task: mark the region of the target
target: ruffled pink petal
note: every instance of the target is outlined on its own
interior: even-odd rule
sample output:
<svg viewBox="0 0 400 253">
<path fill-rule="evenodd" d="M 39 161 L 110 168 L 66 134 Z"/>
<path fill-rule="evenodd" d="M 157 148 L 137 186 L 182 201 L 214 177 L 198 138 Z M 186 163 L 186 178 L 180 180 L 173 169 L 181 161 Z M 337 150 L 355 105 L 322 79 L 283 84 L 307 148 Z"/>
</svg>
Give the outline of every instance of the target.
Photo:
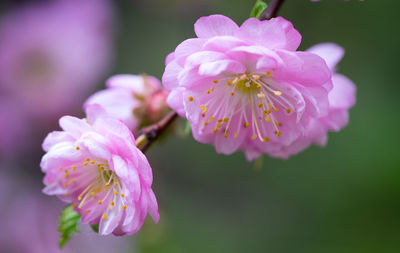
<svg viewBox="0 0 400 253">
<path fill-rule="evenodd" d="M 234 35 L 239 29 L 238 25 L 228 17 L 221 15 L 210 15 L 212 16 L 202 17 L 195 22 L 194 28 L 196 35 L 200 38 L 207 38 L 217 36 Z"/>
<path fill-rule="evenodd" d="M 147 193 L 148 203 L 148 211 L 149 213 L 152 217 L 156 224 L 157 223 L 158 223 L 160 219 L 160 215 L 158 211 L 158 206 L 156 198 L 154 192 L 150 189 L 152 188 L 148 188 L 146 192 Z"/>
<path fill-rule="evenodd" d="M 144 96 L 150 94 L 155 90 L 161 88 L 161 84 L 155 77 L 142 75 L 119 74 L 111 77 L 106 81 L 106 86 L 109 88 L 119 88 L 128 90 L 134 93 L 139 94 Z"/>
<path fill-rule="evenodd" d="M 343 57 L 344 55 L 344 49 L 340 46 L 334 43 L 322 43 L 314 46 L 306 50 L 308 52 L 313 53 L 318 55 L 325 60 L 328 66 L 331 70 L 334 70 L 336 66 Z"/>
<path fill-rule="evenodd" d="M 138 150 L 137 154 L 138 156 L 139 164 L 137 168 L 138 172 L 140 176 L 141 182 L 142 180 L 145 184 L 146 185 L 151 185 L 153 180 L 152 170 L 148 161 L 144 154 L 139 150 Z"/>
<path fill-rule="evenodd" d="M 223 53 L 211 51 L 202 51 L 191 54 L 188 58 L 187 57 L 185 64 L 185 68 L 192 68 L 200 65 L 200 64 L 221 60 L 228 60 L 229 58 Z"/>
<path fill-rule="evenodd" d="M 246 67 L 239 62 L 238 61 L 230 60 L 219 60 L 217 61 L 204 63 L 200 65 L 198 73 L 201 75 L 208 76 L 216 76 L 224 72 L 227 72 L 236 74 L 243 73 L 246 71 Z"/>
<path fill-rule="evenodd" d="M 238 149 L 242 143 L 248 137 L 247 135 L 242 133 L 236 138 L 232 138 L 234 137 L 230 136 L 229 139 L 224 137 L 223 134 L 218 134 L 215 138 L 214 145 L 215 143 L 215 148 L 217 153 L 221 153 L 227 155 L 229 155 L 233 153 L 238 150 Z"/>
<path fill-rule="evenodd" d="M 208 51 L 215 51 L 219 52 L 224 53 L 234 48 L 241 46 L 246 46 L 249 44 L 243 40 L 240 39 L 232 36 L 217 36 L 219 37 L 214 37 L 207 40 L 202 47 L 201 50 Z"/>
<path fill-rule="evenodd" d="M 300 44 L 301 40 L 301 35 L 293 26 L 290 22 L 281 17 L 277 17 L 270 20 L 261 21 L 255 18 L 250 18 L 245 21 L 241 26 L 238 35 L 242 39 L 250 41 L 255 44 L 273 49 L 284 49 L 292 51 L 296 50 Z"/>
<path fill-rule="evenodd" d="M 90 123 L 91 124 L 95 123 L 97 120 L 98 119 L 107 116 L 107 112 L 106 111 L 101 105 L 102 105 L 101 102 L 105 102 L 106 101 L 102 100 L 102 97 L 99 97 L 99 103 L 92 103 L 94 104 L 87 103 L 84 105 L 86 114 L 87 115 L 87 119 Z"/>
<path fill-rule="evenodd" d="M 91 131 L 92 130 L 91 126 L 87 123 L 85 119 L 79 119 L 75 117 L 69 116 L 64 116 L 60 118 L 59 123 L 60 127 L 66 132 L 71 133 L 69 134 L 75 138 L 79 138 L 79 136 L 83 133 L 87 131 Z"/>
<path fill-rule="evenodd" d="M 276 79 L 286 80 L 290 80 L 301 84 L 305 86 L 324 86 L 328 90 L 330 90 L 332 86 L 329 83 L 332 75 L 331 71 L 326 64 L 324 60 L 320 57 L 318 55 L 306 52 L 292 52 L 283 50 L 279 50 L 277 53 L 285 63 L 284 67 L 277 70 L 274 74 Z"/>
<path fill-rule="evenodd" d="M 171 91 L 167 98 L 167 102 L 168 106 L 172 108 L 175 111 L 182 117 L 185 117 L 186 112 L 185 114 L 183 99 L 183 91 L 182 93 L 183 88 L 179 89 L 175 89 Z"/>
<path fill-rule="evenodd" d="M 88 132 L 84 134 L 83 134 L 77 143 L 80 147 L 84 147 L 94 156 L 98 158 L 100 158 L 104 160 L 108 160 L 111 158 L 111 154 L 109 148 L 108 150 L 108 146 L 110 146 L 110 142 L 103 136 L 97 133 L 93 132 Z"/>
<path fill-rule="evenodd" d="M 345 76 L 340 74 L 334 74 L 332 78 L 332 81 L 334 85 L 332 90 L 330 91 L 328 96 L 330 105 L 332 108 L 340 108 L 347 109 L 351 107 L 355 104 L 356 92 L 356 87 L 352 81 Z"/>
<path fill-rule="evenodd" d="M 75 140 L 71 135 L 66 132 L 62 131 L 54 131 L 50 133 L 49 133 L 43 142 L 42 147 L 44 151 L 48 152 L 52 147 L 58 143 L 63 142 L 72 142 Z"/>
<path fill-rule="evenodd" d="M 133 116 L 133 110 L 135 108 L 141 104 L 135 99 L 134 100 L 133 94 L 125 89 L 120 89 L 108 89 L 99 91 L 94 94 L 86 101 L 84 106 L 87 113 L 88 118 L 91 123 L 95 119 L 91 119 L 91 115 L 97 115 L 101 117 L 103 116 L 99 109 L 95 109 L 100 112 L 94 113 L 89 113 L 87 107 L 97 104 L 104 108 L 104 113 L 105 113 L 117 119 L 123 120 L 124 122 L 130 129 L 135 130 L 139 124 L 139 120 Z"/>
<path fill-rule="evenodd" d="M 175 59 L 175 52 L 172 52 L 168 54 L 165 60 L 165 65 L 167 65 L 172 61 Z"/>
<path fill-rule="evenodd" d="M 186 59 L 186 57 L 193 53 L 200 51 L 204 44 L 206 40 L 197 38 L 192 38 L 184 41 L 177 46 L 174 53 L 174 59 L 182 59 L 182 60 Z M 180 65 L 181 64 L 181 60 L 179 60 Z"/>
<path fill-rule="evenodd" d="M 176 60 L 174 60 L 167 65 L 166 66 L 164 73 L 162 77 L 162 82 L 164 87 L 168 89 L 173 89 L 179 86 L 179 82 L 177 78 L 179 73 L 184 69 L 178 64 Z"/>
<path fill-rule="evenodd" d="M 248 71 L 254 71 L 258 69 L 272 69 L 277 67 L 283 64 L 283 63 L 278 54 L 271 50 L 267 48 L 259 46 L 240 46 L 228 51 L 227 55 L 237 61 L 241 62 L 246 66 Z"/>
</svg>

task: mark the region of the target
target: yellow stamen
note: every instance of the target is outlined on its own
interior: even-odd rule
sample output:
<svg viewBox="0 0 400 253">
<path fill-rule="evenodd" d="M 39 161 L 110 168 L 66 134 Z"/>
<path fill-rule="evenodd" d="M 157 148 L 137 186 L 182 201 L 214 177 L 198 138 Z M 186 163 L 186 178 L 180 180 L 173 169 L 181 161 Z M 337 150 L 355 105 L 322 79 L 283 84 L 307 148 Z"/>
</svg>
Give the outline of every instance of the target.
<svg viewBox="0 0 400 253">
<path fill-rule="evenodd" d="M 256 133 L 255 135 L 254 133 L 251 138 L 253 140 L 255 140 L 257 137 Z"/>
<path fill-rule="evenodd" d="M 234 138 L 238 138 L 238 133 L 235 133 L 234 136 Z"/>
<path fill-rule="evenodd" d="M 82 192 L 78 197 L 79 202 L 80 201 L 85 193 L 86 192 L 97 182 L 95 181 L 93 182 L 85 188 Z"/>
<path fill-rule="evenodd" d="M 74 149 L 79 150 L 80 150 L 80 147 L 78 146 Z"/>
<path fill-rule="evenodd" d="M 188 99 L 191 103 L 194 99 L 191 95 Z"/>
<path fill-rule="evenodd" d="M 126 210 L 127 206 L 125 205 L 121 208 L 124 210 Z"/>
<path fill-rule="evenodd" d="M 265 137 L 264 140 L 265 142 L 269 142 L 270 140 L 270 138 L 269 137 Z"/>
<path fill-rule="evenodd" d="M 105 214 L 104 213 L 102 217 L 104 221 L 105 220 L 107 219 L 107 215 Z"/>
<path fill-rule="evenodd" d="M 277 96 L 281 96 L 282 94 L 282 92 L 280 91 L 274 91 L 274 94 Z"/>
<path fill-rule="evenodd" d="M 214 83 L 218 83 L 218 80 L 213 80 Z"/>
<path fill-rule="evenodd" d="M 286 111 L 288 114 L 292 111 L 288 108 Z"/>
<path fill-rule="evenodd" d="M 98 203 L 99 205 L 103 203 L 102 202 L 101 200 L 98 200 Z"/>
</svg>

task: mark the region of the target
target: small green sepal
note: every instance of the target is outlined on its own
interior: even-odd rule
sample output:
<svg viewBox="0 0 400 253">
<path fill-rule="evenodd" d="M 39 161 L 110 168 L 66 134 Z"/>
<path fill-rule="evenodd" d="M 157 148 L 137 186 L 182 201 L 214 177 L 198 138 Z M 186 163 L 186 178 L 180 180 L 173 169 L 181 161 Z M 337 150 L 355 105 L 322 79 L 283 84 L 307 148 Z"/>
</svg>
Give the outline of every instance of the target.
<svg viewBox="0 0 400 253">
<path fill-rule="evenodd" d="M 267 7 L 267 5 L 264 1 L 260 0 L 256 0 L 256 2 L 250 14 L 250 17 L 259 18 L 260 16 Z"/>
<path fill-rule="evenodd" d="M 60 214 L 58 230 L 61 234 L 61 237 L 59 243 L 59 248 L 63 248 L 65 245 L 75 233 L 79 232 L 79 227 L 81 218 L 79 214 L 73 210 L 73 209 L 72 205 L 68 205 Z"/>
</svg>

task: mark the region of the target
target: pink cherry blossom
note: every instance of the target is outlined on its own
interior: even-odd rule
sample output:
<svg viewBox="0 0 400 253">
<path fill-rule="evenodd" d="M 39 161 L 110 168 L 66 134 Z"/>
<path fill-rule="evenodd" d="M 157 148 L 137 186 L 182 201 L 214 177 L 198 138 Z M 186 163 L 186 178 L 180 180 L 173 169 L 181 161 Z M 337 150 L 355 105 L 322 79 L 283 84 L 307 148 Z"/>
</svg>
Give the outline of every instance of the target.
<svg viewBox="0 0 400 253">
<path fill-rule="evenodd" d="M 93 104 L 99 104 L 106 110 L 109 115 L 115 118 L 120 119 L 134 132 L 137 132 L 139 127 L 144 124 L 152 123 L 160 119 L 164 114 L 168 108 L 166 105 L 166 98 L 168 94 L 162 87 L 160 81 L 155 77 L 143 75 L 137 75 L 121 74 L 109 78 L 106 82 L 107 89 L 95 93 L 85 102 L 85 106 Z"/>
<path fill-rule="evenodd" d="M 112 60 L 113 49 L 112 48 L 114 15 L 112 6 L 109 0 L 55 0 L 51 1 L 30 1 L 6 12 L 0 20 L 0 88 L 17 99 L 31 115 L 42 120 L 57 116 L 68 111 L 79 109 L 81 104 L 91 91 L 106 74 Z"/>
<path fill-rule="evenodd" d="M 167 103 L 179 114 L 188 119 L 191 124 L 194 137 L 199 142 L 213 144 L 218 153 L 229 154 L 239 150 L 244 151 L 250 160 L 264 153 L 272 155 L 293 144 L 304 135 L 310 121 L 327 115 L 329 106 L 328 93 L 332 88 L 331 71 L 323 59 L 314 53 L 296 51 L 301 41 L 301 35 L 295 30 L 290 22 L 281 17 L 263 21 L 253 18 L 246 20 L 240 27 L 230 19 L 220 14 L 200 18 L 194 26 L 197 37 L 183 41 L 166 59 L 166 68 L 162 79 L 165 87 L 171 91 Z"/>
<path fill-rule="evenodd" d="M 328 93 L 329 105 L 328 113 L 326 116 L 312 119 L 307 126 L 303 135 L 290 146 L 284 147 L 271 155 L 276 157 L 287 158 L 291 155 L 296 154 L 309 146 L 313 143 L 320 146 L 325 146 L 327 142 L 327 135 L 328 131 L 339 131 L 348 123 L 349 115 L 348 111 L 355 103 L 356 88 L 353 82 L 345 76 L 341 74 L 335 73 L 336 66 L 342 58 L 344 54 L 344 49 L 336 44 L 330 43 L 321 43 L 310 48 L 306 51 L 320 55 L 326 62 L 330 69 L 334 72 L 332 76 L 333 89 Z M 253 156 L 258 154 L 252 153 L 247 154 Z"/>
<path fill-rule="evenodd" d="M 43 157 L 41 163 L 42 170 L 45 174 L 44 181 L 45 186 L 43 193 L 50 195 L 55 195 L 67 203 L 72 203 L 76 211 L 82 215 L 82 223 L 99 224 L 99 234 L 106 235 L 112 233 L 116 235 L 132 234 L 140 230 L 148 211 L 157 223 L 159 219 L 158 209 L 155 196 L 151 188 L 152 180 L 152 170 L 144 154 L 136 147 L 134 137 L 127 127 L 120 121 L 108 116 L 99 105 L 87 106 L 87 119 L 80 119 L 66 115 L 60 119 L 60 125 L 63 130 L 50 133 L 43 142 L 43 149 L 47 152 Z"/>
</svg>

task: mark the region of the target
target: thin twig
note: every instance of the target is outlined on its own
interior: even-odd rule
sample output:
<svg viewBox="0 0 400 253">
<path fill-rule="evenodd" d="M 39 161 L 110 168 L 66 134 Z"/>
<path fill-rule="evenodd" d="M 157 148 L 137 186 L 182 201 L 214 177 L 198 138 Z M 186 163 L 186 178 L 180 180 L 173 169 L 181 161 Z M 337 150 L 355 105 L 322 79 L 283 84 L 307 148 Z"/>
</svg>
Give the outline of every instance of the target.
<svg viewBox="0 0 400 253">
<path fill-rule="evenodd" d="M 279 9 L 284 1 L 285 0 L 272 0 L 269 4 L 266 10 L 260 15 L 259 19 L 262 20 L 268 20 L 274 17 L 276 17 L 277 14 Z"/>
<path fill-rule="evenodd" d="M 146 142 L 142 145 L 138 147 L 143 151 L 141 152 L 145 152 L 151 144 L 153 142 L 161 135 L 161 133 L 165 131 L 173 122 L 177 117 L 178 116 L 176 112 L 172 111 L 171 111 L 162 119 L 158 122 L 154 124 L 144 128 L 139 132 L 139 135 L 138 140 L 143 138 L 144 135 Z"/>
<path fill-rule="evenodd" d="M 151 144 L 169 127 L 178 116 L 176 112 L 172 111 L 162 119 L 158 122 L 154 124 L 142 129 L 139 133 L 139 137 L 137 139 L 137 145 L 144 153 L 148 149 Z M 282 4 L 284 0 L 272 0 L 269 4 L 267 8 L 260 16 L 259 20 L 268 20 L 276 16 L 278 11 Z"/>
</svg>

